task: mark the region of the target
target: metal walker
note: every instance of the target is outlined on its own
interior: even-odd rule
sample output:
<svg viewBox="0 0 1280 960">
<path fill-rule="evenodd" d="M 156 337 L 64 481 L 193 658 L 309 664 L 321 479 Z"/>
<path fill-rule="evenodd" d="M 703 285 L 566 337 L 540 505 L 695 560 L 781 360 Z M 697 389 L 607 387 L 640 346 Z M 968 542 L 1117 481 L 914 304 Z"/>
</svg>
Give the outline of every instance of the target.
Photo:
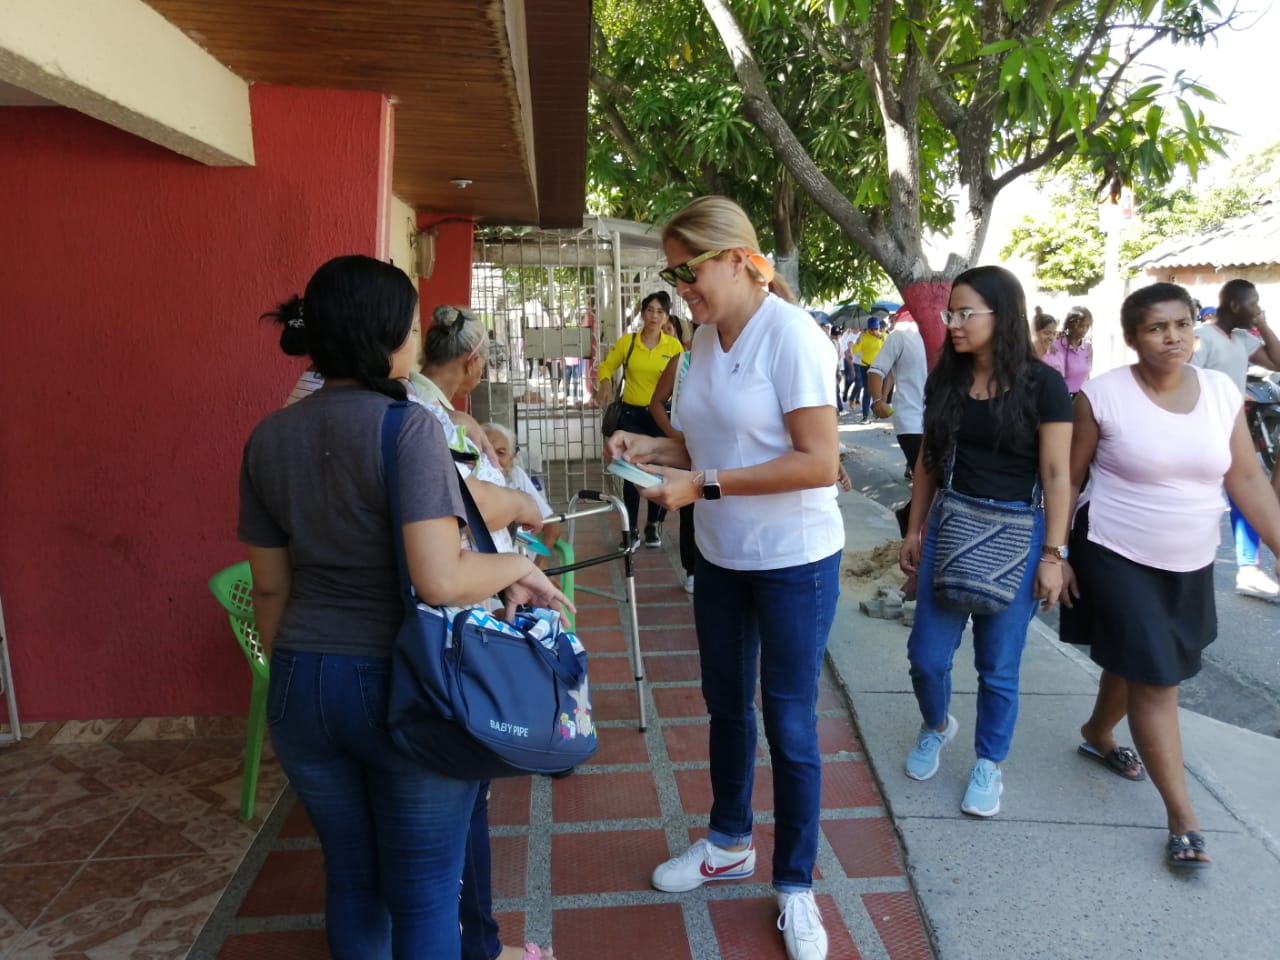
<svg viewBox="0 0 1280 960">
<path fill-rule="evenodd" d="M 630 635 L 630 650 L 636 687 L 639 714 L 638 723 L 639 730 L 646 730 L 646 709 L 643 686 L 645 677 L 640 641 L 634 578 L 634 553 L 638 547 L 638 542 L 624 541 L 620 536 L 620 542 L 626 542 L 626 547 L 586 560 L 578 560 L 543 571 L 549 576 L 557 576 L 620 559 L 624 560 L 625 582 L 625 597 L 595 588 L 582 586 L 577 590 L 625 603 L 629 613 Z M 566 522 L 566 538 L 569 545 L 573 545 L 576 520 L 613 511 L 619 516 L 623 535 L 630 527 L 626 507 L 618 497 L 592 490 L 583 490 L 571 497 L 566 513 L 546 518 L 547 521 Z M 577 506 L 583 501 L 594 504 L 581 509 Z"/>
</svg>

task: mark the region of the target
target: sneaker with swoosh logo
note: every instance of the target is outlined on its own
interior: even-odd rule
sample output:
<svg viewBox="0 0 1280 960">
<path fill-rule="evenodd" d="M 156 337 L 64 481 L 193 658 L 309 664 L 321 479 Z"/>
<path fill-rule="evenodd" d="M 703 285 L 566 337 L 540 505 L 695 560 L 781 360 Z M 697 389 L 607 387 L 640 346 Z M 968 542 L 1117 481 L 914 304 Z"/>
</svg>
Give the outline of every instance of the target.
<svg viewBox="0 0 1280 960">
<path fill-rule="evenodd" d="M 748 878 L 754 873 L 756 854 L 753 842 L 746 850 L 731 851 L 720 848 L 701 838 L 684 852 L 660 865 L 653 871 L 651 882 L 655 889 L 666 892 L 685 892 L 694 889 L 707 882 Z"/>
</svg>

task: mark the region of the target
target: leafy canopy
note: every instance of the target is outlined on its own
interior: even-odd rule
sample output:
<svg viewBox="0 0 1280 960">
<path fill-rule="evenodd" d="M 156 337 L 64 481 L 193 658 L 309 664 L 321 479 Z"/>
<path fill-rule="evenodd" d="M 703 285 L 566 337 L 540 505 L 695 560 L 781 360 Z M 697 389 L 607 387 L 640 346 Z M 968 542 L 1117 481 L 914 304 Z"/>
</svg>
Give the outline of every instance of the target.
<svg viewBox="0 0 1280 960">
<path fill-rule="evenodd" d="M 1181 167 L 1195 173 L 1210 155 L 1222 153 L 1223 132 L 1207 124 L 1196 102 L 1214 95 L 1185 72 L 1166 73 L 1145 63 L 1145 52 L 1158 43 L 1200 44 L 1229 17 L 1208 0 L 905 0 L 896 3 L 865 0 L 703 0 L 702 8 L 680 0 L 597 0 L 588 170 L 597 211 L 659 222 L 695 194 L 721 191 L 740 201 L 778 251 L 799 250 L 802 291 L 815 297 L 846 287 L 875 285 L 872 263 L 885 271 L 911 304 L 910 287 L 953 278 L 980 250 L 996 194 L 1019 177 L 1062 168 L 1076 156 L 1113 190 L 1139 179 L 1156 186 L 1168 182 Z M 924 256 L 923 236 L 936 229 L 950 237 L 947 263 L 935 268 Z"/>
</svg>

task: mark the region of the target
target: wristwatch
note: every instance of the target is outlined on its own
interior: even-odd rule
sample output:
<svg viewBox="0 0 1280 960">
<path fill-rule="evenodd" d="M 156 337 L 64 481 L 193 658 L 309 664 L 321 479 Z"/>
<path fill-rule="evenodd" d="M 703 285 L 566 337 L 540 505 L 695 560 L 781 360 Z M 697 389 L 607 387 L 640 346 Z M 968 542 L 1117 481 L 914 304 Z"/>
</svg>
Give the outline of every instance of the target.
<svg viewBox="0 0 1280 960">
<path fill-rule="evenodd" d="M 1069 555 L 1069 548 L 1065 545 L 1052 545 L 1046 544 L 1042 546 L 1042 553 L 1049 556 L 1053 556 L 1061 560 L 1066 560 Z"/>
<path fill-rule="evenodd" d="M 721 499 L 722 495 L 721 487 L 718 480 L 718 472 L 715 468 L 704 471 L 702 487 L 702 497 L 707 500 L 712 501 Z"/>
</svg>

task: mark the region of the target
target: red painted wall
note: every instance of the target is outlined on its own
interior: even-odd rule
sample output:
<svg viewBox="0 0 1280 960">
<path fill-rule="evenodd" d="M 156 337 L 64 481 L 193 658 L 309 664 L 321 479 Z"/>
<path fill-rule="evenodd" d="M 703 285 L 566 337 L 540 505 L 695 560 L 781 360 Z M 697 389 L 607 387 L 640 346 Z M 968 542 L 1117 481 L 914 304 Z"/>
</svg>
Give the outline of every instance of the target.
<svg viewBox="0 0 1280 960">
<path fill-rule="evenodd" d="M 435 264 L 430 277 L 420 281 L 419 287 L 420 301 L 425 320 L 435 307 L 444 304 L 468 305 L 470 301 L 473 234 L 473 223 L 448 214 L 421 212 L 417 215 L 419 230 L 436 229 Z"/>
<path fill-rule="evenodd" d="M 23 720 L 243 712 L 247 703 L 248 669 L 204 580 L 245 554 L 235 538 L 238 467 L 242 445 L 255 422 L 282 403 L 303 364 L 279 353 L 277 329 L 256 318 L 303 285 L 317 265 L 340 253 L 376 253 L 380 236 L 381 164 L 388 115 L 381 95 L 257 86 L 251 92 L 257 166 L 238 169 L 205 167 L 67 109 L 0 108 L 0 417 L 0 584 Z"/>
<path fill-rule="evenodd" d="M 419 281 L 420 312 L 424 323 L 430 323 L 432 311 L 438 306 L 445 304 L 466 306 L 470 305 L 474 223 L 447 213 L 418 212 L 418 230 L 435 229 L 435 262 L 430 276 Z M 456 409 L 470 411 L 470 398 L 466 394 L 450 398 Z"/>
</svg>

